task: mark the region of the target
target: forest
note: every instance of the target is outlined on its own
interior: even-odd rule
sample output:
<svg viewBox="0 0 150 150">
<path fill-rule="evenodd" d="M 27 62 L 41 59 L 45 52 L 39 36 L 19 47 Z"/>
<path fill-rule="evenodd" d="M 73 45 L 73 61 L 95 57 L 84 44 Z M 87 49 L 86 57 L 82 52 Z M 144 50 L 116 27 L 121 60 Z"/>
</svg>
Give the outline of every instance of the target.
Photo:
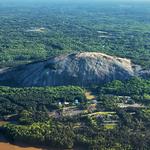
<svg viewBox="0 0 150 150">
<path fill-rule="evenodd" d="M 76 99 L 78 99 L 80 101 L 84 101 L 85 97 L 84 93 L 84 89 L 83 89 L 79 87 L 67 86 L 69 87 L 43 87 L 35 88 L 14 88 L 4 87 L 0 87 L 0 117 L 4 118 L 10 115 L 12 115 L 24 110 L 40 111 L 44 111 L 45 112 L 50 111 L 54 109 L 57 109 L 58 107 L 57 103 L 60 102 L 66 102 L 64 101 L 72 102 Z"/>
<path fill-rule="evenodd" d="M 0 67 L 14 66 L 21 64 L 48 58 L 66 53 L 85 51 L 92 51 L 103 52 L 107 54 L 130 58 L 134 62 L 141 65 L 145 68 L 150 68 L 150 24 L 150 10 L 149 3 L 121 3 L 109 2 L 109 4 L 104 2 L 94 3 L 79 4 L 75 2 L 69 3 L 52 3 L 35 4 L 25 5 L 22 4 L 18 5 L 0 5 Z"/>
<path fill-rule="evenodd" d="M 99 85 L 91 88 L 96 96 L 93 100 L 89 100 L 86 96 L 87 89 L 83 89 L 79 87 L 67 87 L 25 88 L 15 88 L 1 87 L 0 92 L 1 108 L 0 106 L 1 121 L 5 121 L 6 123 L 0 126 L 1 133 L 11 142 L 21 142 L 33 145 L 41 145 L 49 147 L 59 148 L 63 149 L 68 148 L 75 148 L 79 147 L 83 149 L 95 150 L 102 150 L 107 148 L 109 150 L 120 150 L 124 149 L 131 150 L 137 150 L 137 148 L 147 150 L 149 149 L 150 145 L 149 141 L 150 139 L 149 131 L 150 121 L 150 81 L 138 78 L 133 78 L 125 82 L 115 81 L 103 85 Z M 73 111 L 74 112 L 76 108 L 80 113 L 73 115 L 68 115 L 66 109 Z M 70 102 L 70 104 L 61 106 L 57 103 L 53 103 L 62 101 Z M 79 99 L 80 103 L 74 104 L 75 99 Z M 120 108 L 120 103 L 125 106 Z M 124 90 L 127 86 L 129 90 Z M 52 115 L 55 110 L 56 115 Z M 90 108 L 94 106 L 94 110 Z"/>
</svg>

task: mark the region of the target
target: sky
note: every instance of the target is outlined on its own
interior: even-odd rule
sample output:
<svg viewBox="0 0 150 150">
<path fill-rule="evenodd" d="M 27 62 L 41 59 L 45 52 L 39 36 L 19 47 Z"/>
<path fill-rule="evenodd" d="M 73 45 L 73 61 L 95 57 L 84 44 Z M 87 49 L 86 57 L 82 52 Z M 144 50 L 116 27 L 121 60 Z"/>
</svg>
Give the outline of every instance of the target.
<svg viewBox="0 0 150 150">
<path fill-rule="evenodd" d="M 113 2 L 113 1 L 117 2 L 115 1 L 122 2 L 130 2 L 128 1 L 133 2 L 145 2 L 143 1 L 148 2 L 150 2 L 150 0 L 0 0 L 0 2 L 21 2 L 19 3 L 24 2 L 49 2 L 53 1 L 58 2 L 74 2 L 74 1 L 78 2 L 76 1 L 81 2 L 88 2 L 86 1 L 92 2 L 97 1 L 95 2 L 109 1 Z"/>
<path fill-rule="evenodd" d="M 116 2 L 121 3 L 133 3 L 131 4 L 138 3 L 146 3 L 144 2 L 148 3 L 146 2 L 150 3 L 150 0 L 0 0 L 1 5 L 2 3 L 11 4 L 9 5 L 14 4 L 23 4 L 28 3 L 26 4 L 35 3 L 33 4 L 37 3 L 35 4 L 39 3 L 37 4 L 44 3 L 42 4 L 47 3 L 63 3 L 61 2 L 69 3 L 73 3 L 71 2 L 76 3 L 90 3 L 103 2 L 108 3 L 110 2 L 111 3 L 113 2 L 118 3 Z"/>
</svg>

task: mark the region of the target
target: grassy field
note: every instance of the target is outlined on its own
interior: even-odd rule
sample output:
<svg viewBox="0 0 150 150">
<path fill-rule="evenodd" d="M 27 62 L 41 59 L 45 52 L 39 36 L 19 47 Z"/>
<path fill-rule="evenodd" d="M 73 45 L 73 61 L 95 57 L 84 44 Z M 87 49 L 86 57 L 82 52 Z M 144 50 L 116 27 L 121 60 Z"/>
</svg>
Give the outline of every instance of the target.
<svg viewBox="0 0 150 150">
<path fill-rule="evenodd" d="M 110 129 L 113 129 L 118 125 L 114 123 L 110 124 L 106 124 L 105 123 L 104 128 L 108 130 Z"/>
<path fill-rule="evenodd" d="M 91 116 L 104 115 L 115 115 L 117 113 L 115 112 L 96 112 L 94 113 L 89 114 L 87 115 Z"/>
</svg>

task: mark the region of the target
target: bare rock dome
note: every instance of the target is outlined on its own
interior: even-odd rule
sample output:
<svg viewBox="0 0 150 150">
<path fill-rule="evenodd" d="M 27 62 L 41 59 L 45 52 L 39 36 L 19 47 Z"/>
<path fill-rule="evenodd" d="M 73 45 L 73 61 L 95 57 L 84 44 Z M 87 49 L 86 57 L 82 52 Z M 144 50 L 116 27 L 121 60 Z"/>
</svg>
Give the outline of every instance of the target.
<svg viewBox="0 0 150 150">
<path fill-rule="evenodd" d="M 0 81 L 1 85 L 18 86 L 24 86 L 28 87 L 33 86 L 48 86 L 71 85 L 75 85 L 86 86 L 94 84 L 99 84 L 107 82 L 114 80 L 124 80 L 134 76 L 134 72 L 133 65 L 129 59 L 112 56 L 107 55 L 102 53 L 92 52 L 83 52 L 81 53 L 63 55 L 43 61 L 39 62 L 37 62 L 25 65 L 21 65 L 18 67 L 10 69 L 8 69 L 2 72 L 0 72 Z"/>
</svg>

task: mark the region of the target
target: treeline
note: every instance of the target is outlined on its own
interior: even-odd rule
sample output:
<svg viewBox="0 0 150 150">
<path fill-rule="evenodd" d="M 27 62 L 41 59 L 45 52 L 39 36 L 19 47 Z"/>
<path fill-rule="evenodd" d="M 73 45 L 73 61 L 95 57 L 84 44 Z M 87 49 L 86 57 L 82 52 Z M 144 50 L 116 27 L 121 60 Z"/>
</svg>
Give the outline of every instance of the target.
<svg viewBox="0 0 150 150">
<path fill-rule="evenodd" d="M 73 141 L 74 135 L 73 130 L 70 125 L 66 126 L 60 123 L 56 123 L 49 121 L 48 121 L 44 123 L 33 123 L 32 125 L 26 126 L 22 125 L 18 125 L 10 124 L 4 125 L 3 130 L 4 134 L 8 137 L 7 138 L 13 142 L 17 141 L 18 142 L 22 142 L 27 143 L 33 145 L 45 145 L 53 147 L 66 148 L 72 148 L 73 146 Z"/>
<path fill-rule="evenodd" d="M 97 89 L 98 95 L 102 95 L 123 96 L 130 96 L 135 102 L 139 102 L 148 105 L 146 104 L 150 104 L 150 80 L 146 80 L 141 78 L 135 77 L 125 81 L 115 80 L 102 86 L 99 86 Z M 110 98 L 105 98 L 108 99 Z"/>
<path fill-rule="evenodd" d="M 82 88 L 75 86 L 60 86 L 56 87 L 40 87 L 22 88 L 16 88 L 4 87 L 0 87 L 0 95 L 3 96 L 8 96 L 12 97 L 17 100 L 19 99 L 26 100 L 36 100 L 40 99 L 44 101 L 48 101 L 48 102 L 52 103 L 56 102 L 60 100 L 61 101 L 66 101 L 73 102 L 75 98 L 80 99 L 78 100 L 83 100 L 84 98 L 84 90 Z"/>
<path fill-rule="evenodd" d="M 136 77 L 126 81 L 122 81 L 116 80 L 106 84 L 106 85 L 103 86 L 98 88 L 99 92 L 100 92 L 104 94 L 107 94 L 122 95 L 130 96 L 135 95 L 139 95 L 150 94 L 150 80 L 140 79 L 142 78 L 136 78 Z"/>
</svg>

